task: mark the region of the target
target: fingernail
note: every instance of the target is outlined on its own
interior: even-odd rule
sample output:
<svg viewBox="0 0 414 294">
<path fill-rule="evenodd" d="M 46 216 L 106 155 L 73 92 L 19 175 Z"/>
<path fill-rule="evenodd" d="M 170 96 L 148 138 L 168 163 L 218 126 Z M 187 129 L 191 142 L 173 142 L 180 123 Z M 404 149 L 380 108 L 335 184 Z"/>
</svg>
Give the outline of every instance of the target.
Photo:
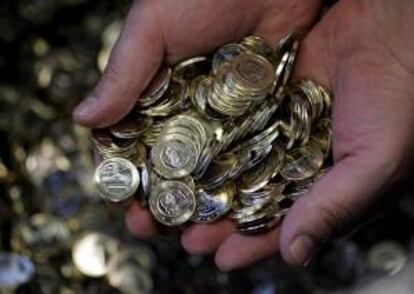
<svg viewBox="0 0 414 294">
<path fill-rule="evenodd" d="M 75 119 L 82 119 L 88 116 L 96 107 L 98 102 L 98 98 L 94 96 L 89 96 L 80 103 L 75 109 L 73 114 L 74 114 Z"/>
<path fill-rule="evenodd" d="M 290 246 L 290 251 L 291 255 L 294 259 L 295 260 L 293 261 L 299 265 L 306 267 L 309 262 L 310 259 L 316 248 L 316 244 L 314 240 L 310 237 L 306 235 L 300 235 L 294 239 Z"/>
</svg>

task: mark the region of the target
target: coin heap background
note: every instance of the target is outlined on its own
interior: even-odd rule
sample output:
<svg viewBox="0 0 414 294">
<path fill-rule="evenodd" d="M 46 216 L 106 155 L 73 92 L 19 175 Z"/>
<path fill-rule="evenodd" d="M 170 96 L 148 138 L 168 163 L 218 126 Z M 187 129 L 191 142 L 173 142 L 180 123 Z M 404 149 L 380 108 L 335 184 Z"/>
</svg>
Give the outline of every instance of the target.
<svg viewBox="0 0 414 294">
<path fill-rule="evenodd" d="M 293 202 L 309 190 L 313 182 L 324 174 L 329 165 L 331 145 L 331 126 L 330 119 L 331 97 L 322 87 L 309 80 L 290 81 L 299 46 L 299 40 L 294 33 L 281 40 L 275 50 L 258 36 L 248 36 L 239 42 L 221 46 L 211 57 L 199 56 L 185 60 L 172 67 L 164 65 L 155 76 L 149 87 L 138 100 L 135 108 L 121 121 L 107 129 L 93 130 L 92 137 L 97 151 L 104 160 L 96 169 L 95 180 L 99 191 L 114 190 L 113 195 L 102 193 L 104 198 L 113 202 L 119 202 L 118 190 L 137 190 L 137 197 L 143 206 L 147 205 L 156 219 L 167 226 L 181 225 L 191 220 L 197 222 L 213 222 L 230 212 L 239 232 L 254 233 L 265 231 L 279 224 Z M 116 170 L 125 170 L 128 162 L 135 164 L 137 169 L 129 165 L 130 175 L 140 170 L 145 194 L 141 196 L 137 188 L 131 189 L 132 185 L 138 186 L 138 181 L 122 180 L 116 172 L 109 174 L 103 171 L 104 165 L 113 164 L 118 166 Z M 134 196 L 130 193 L 129 201 Z"/>
<path fill-rule="evenodd" d="M 15 293 L 118 293 L 105 278 L 93 278 L 80 273 L 72 261 L 72 248 L 75 242 L 85 234 L 96 231 L 114 238 L 127 247 L 134 245 L 150 249 L 156 257 L 152 279 L 157 293 L 185 292 L 190 293 L 210 292 L 233 293 L 273 291 L 280 293 L 329 293 L 378 274 L 393 272 L 387 266 L 391 262 L 374 256 L 380 252 L 396 261 L 406 259 L 414 249 L 414 236 L 412 230 L 414 223 L 414 206 L 412 189 L 403 194 L 398 191 L 387 195 L 393 198 L 402 197 L 402 201 L 394 210 L 379 218 L 350 236 L 326 244 L 305 270 L 297 271 L 287 266 L 274 256 L 255 266 L 231 273 L 219 273 L 210 257 L 189 256 L 180 247 L 178 238 L 159 236 L 143 242 L 132 237 L 125 228 L 123 211 L 104 204 L 90 187 L 93 166 L 89 133 L 73 124 L 71 114 L 74 105 L 94 84 L 99 74 L 97 59 L 102 59 L 110 50 L 111 40 L 117 39 L 113 32 L 119 29 L 130 1 L 67 0 L 47 1 L 40 0 L 20 1 L 5 0 L 0 2 L 0 11 L 8 11 L 1 16 L 0 49 L 0 138 L 0 254 L 15 253 L 29 257 L 35 266 L 35 273 L 28 283 L 18 285 Z M 56 255 L 45 257 L 43 247 L 32 243 L 27 245 L 15 242 L 20 227 L 30 222 L 31 217 L 39 213 L 51 215 L 60 220 L 70 233 L 63 246 L 57 241 L 49 243 Z M 0 292 L 5 292 L 4 285 L 0 283 Z M 369 260 L 380 260 L 372 264 Z"/>
</svg>

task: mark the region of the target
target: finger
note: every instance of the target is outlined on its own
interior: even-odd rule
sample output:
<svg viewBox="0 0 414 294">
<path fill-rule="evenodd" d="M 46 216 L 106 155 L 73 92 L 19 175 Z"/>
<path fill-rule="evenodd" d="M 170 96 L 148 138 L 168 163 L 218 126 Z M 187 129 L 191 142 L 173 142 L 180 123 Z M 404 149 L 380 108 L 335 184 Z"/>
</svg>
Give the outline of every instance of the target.
<svg viewBox="0 0 414 294">
<path fill-rule="evenodd" d="M 271 45 L 276 46 L 281 39 L 289 33 L 305 31 L 309 29 L 318 17 L 323 2 L 319 0 L 309 0 L 307 1 L 302 1 L 300 6 L 293 5 L 289 2 L 282 2 L 277 5 L 271 2 L 272 4 L 270 8 L 264 10 L 264 14 L 270 17 L 262 17 L 259 23 L 253 33 L 260 36 L 264 37 Z"/>
<path fill-rule="evenodd" d="M 107 66 L 103 74 L 95 88 L 89 96 L 82 102 L 76 108 L 73 115 L 77 123 L 90 127 L 104 127 L 115 123 L 131 110 L 140 94 L 149 83 L 160 65 L 163 55 L 163 40 L 161 31 L 157 23 L 157 17 L 155 17 L 155 9 L 152 9 L 151 1 L 135 1 L 126 19 L 124 27 L 120 37 L 112 52 Z"/>
<path fill-rule="evenodd" d="M 282 224 L 280 245 L 282 257 L 289 263 L 296 265 L 306 265 L 309 259 L 323 240 L 334 235 L 358 217 L 379 192 L 384 190 L 391 181 L 392 176 L 387 168 L 387 160 L 382 160 L 377 158 L 390 158 L 386 155 L 371 150 L 367 152 L 363 152 L 359 155 L 351 155 L 344 158 L 338 163 L 318 182 L 314 185 L 309 193 L 298 200 L 292 207 Z"/>
<path fill-rule="evenodd" d="M 181 242 L 186 251 L 192 254 L 200 255 L 203 254 L 208 254 L 214 252 L 225 239 L 234 232 L 235 229 L 232 220 L 226 219 L 215 223 L 207 224 L 195 224 L 186 229 L 183 234 L 181 238 Z"/>
<path fill-rule="evenodd" d="M 242 235 L 238 233 L 235 233 L 228 237 L 220 246 L 215 257 L 215 261 L 218 268 L 223 271 L 228 271 L 247 266 L 277 252 L 278 251 L 279 233 L 279 229 L 277 228 L 264 234 L 258 235 Z"/>
<path fill-rule="evenodd" d="M 146 238 L 155 235 L 157 232 L 157 227 L 154 219 L 149 211 L 140 207 L 138 203 L 134 201 L 129 208 L 127 212 L 126 219 L 126 224 L 128 228 L 131 232 L 138 237 L 142 238 Z"/>
</svg>

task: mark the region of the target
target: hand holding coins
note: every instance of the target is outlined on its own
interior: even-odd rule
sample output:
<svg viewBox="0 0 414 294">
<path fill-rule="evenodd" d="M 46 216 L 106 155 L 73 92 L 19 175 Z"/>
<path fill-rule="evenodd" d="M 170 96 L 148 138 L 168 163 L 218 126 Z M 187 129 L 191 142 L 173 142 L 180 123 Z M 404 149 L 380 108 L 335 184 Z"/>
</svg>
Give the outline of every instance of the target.
<svg viewBox="0 0 414 294">
<path fill-rule="evenodd" d="M 258 36 L 249 36 L 237 43 L 228 44 L 220 48 L 211 56 L 201 56 L 182 61 L 173 67 L 163 66 L 134 108 L 122 121 L 106 129 L 94 130 L 92 136 L 97 150 L 104 161 L 96 168 L 95 179 L 98 190 L 104 199 L 113 202 L 124 202 L 136 198 L 143 206 L 147 206 L 158 221 L 167 226 L 177 226 L 189 222 L 211 222 L 227 215 L 234 221 L 238 230 L 245 233 L 259 233 L 278 225 L 294 201 L 309 189 L 314 181 L 325 172 L 330 155 L 331 141 L 330 111 L 331 97 L 322 87 L 309 80 L 290 81 L 300 41 L 291 33 L 281 41 L 275 50 Z"/>
</svg>

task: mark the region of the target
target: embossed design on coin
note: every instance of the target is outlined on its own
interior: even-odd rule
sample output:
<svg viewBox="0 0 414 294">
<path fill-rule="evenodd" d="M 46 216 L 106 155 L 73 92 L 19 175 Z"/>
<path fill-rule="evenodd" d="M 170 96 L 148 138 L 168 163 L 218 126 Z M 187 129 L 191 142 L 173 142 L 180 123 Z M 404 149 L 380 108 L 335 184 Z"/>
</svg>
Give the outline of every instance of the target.
<svg viewBox="0 0 414 294">
<path fill-rule="evenodd" d="M 273 69 L 271 64 L 267 60 L 262 57 L 258 55 L 245 53 L 238 56 L 234 59 L 234 63 L 235 73 L 238 78 L 244 83 L 248 86 L 252 87 L 265 88 L 270 87 L 273 81 Z"/>
<path fill-rule="evenodd" d="M 140 180 L 139 174 L 137 168 L 129 161 L 125 159 L 117 157 L 113 157 L 102 162 L 95 171 L 95 182 L 98 190 L 102 197 L 113 202 L 120 202 L 132 196 L 138 188 Z"/>
<path fill-rule="evenodd" d="M 151 154 L 155 169 L 159 174 L 168 179 L 188 176 L 194 169 L 197 163 L 198 153 L 195 146 L 184 139 L 177 135 L 176 137 L 170 140 L 166 140 L 156 143 L 152 150 Z"/>
<path fill-rule="evenodd" d="M 292 180 L 296 181 L 305 179 L 315 175 L 319 171 L 322 166 L 324 158 L 324 154 L 318 147 L 314 146 L 305 146 L 295 149 L 293 149 L 286 154 L 286 164 L 280 172 L 281 176 L 287 180 Z"/>
<path fill-rule="evenodd" d="M 196 207 L 196 201 L 194 193 L 186 184 L 176 181 L 165 181 L 158 184 L 152 192 L 150 198 L 150 209 L 157 220 L 166 225 L 171 226 L 179 225 L 189 220 L 194 212 Z"/>
<path fill-rule="evenodd" d="M 218 189 L 211 192 L 201 189 L 196 192 L 197 197 L 197 205 L 196 210 L 193 216 L 192 220 L 196 222 L 211 222 L 216 220 L 225 214 L 231 209 L 231 205 L 236 192 L 235 186 L 232 182 L 228 182 Z"/>
</svg>

